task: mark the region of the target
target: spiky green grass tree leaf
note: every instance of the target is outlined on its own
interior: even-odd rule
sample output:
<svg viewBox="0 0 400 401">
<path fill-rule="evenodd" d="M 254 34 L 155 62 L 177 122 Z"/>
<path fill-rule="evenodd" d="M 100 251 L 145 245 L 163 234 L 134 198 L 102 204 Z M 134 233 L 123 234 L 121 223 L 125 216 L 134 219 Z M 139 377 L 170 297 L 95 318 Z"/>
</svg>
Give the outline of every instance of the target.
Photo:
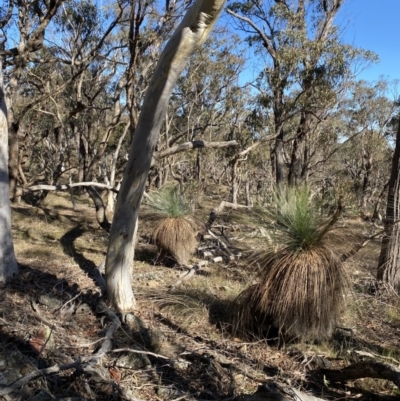
<svg viewBox="0 0 400 401">
<path fill-rule="evenodd" d="M 260 282 L 241 293 L 236 300 L 237 310 L 235 321 L 235 329 L 243 334 L 263 333 L 269 326 L 279 330 L 280 335 L 287 338 L 295 338 L 304 340 L 325 339 L 331 335 L 342 307 L 347 279 L 341 262 L 327 244 L 326 235 L 333 226 L 331 219 L 322 218 L 316 204 L 307 188 L 285 188 L 274 194 L 266 214 L 274 228 L 272 235 L 279 249 L 275 252 L 271 249 L 257 254 L 254 260 L 261 266 L 262 270 Z"/>
<path fill-rule="evenodd" d="M 151 201 L 149 200 L 148 204 L 153 214 L 158 217 L 163 218 L 174 218 L 187 217 L 191 212 L 190 204 L 184 198 L 179 192 L 176 187 L 171 187 L 156 193 L 152 195 Z"/>
</svg>

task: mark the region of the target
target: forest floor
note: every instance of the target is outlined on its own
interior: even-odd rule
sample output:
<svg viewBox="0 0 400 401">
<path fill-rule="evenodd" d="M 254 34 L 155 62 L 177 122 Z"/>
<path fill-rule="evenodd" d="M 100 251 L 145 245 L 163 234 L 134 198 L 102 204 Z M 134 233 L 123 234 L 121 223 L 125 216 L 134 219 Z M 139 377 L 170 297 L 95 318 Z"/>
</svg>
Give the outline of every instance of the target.
<svg viewBox="0 0 400 401">
<path fill-rule="evenodd" d="M 214 234 L 229 247 L 228 251 L 211 240 L 203 241 L 200 246 L 210 245 L 223 261 L 202 266 L 189 280 L 177 282 L 188 272 L 182 269 L 167 267 L 157 261 L 157 250 L 149 241 L 155 224 L 144 208 L 140 217 L 138 242 L 133 273 L 133 286 L 138 305 L 133 324 L 121 324 L 114 334 L 112 350 L 97 360 L 91 374 L 79 367 L 95 353 L 103 340 L 111 322 L 98 307 L 102 297 L 93 272 L 105 259 L 108 236 L 96 223 L 94 208 L 88 198 L 78 197 L 77 210 L 73 208 L 68 194 L 50 193 L 41 208 L 22 203 L 12 207 L 13 233 L 16 254 L 20 268 L 20 277 L 0 289 L 0 395 L 9 400 L 137 400 L 263 400 L 259 392 L 252 396 L 261 384 L 275 383 L 303 391 L 324 399 L 396 399 L 400 393 L 392 381 L 366 378 L 340 383 L 330 382 L 314 373 L 320 368 L 342 368 L 356 362 L 368 360 L 389 363 L 397 368 L 400 364 L 400 314 L 398 297 L 376 284 L 374 277 L 380 248 L 380 239 L 372 240 L 345 264 L 351 286 L 346 307 L 332 339 L 319 343 L 278 343 L 261 338 L 251 341 L 232 335 L 229 320 L 231 302 L 239 293 L 257 280 L 257 269 L 247 263 L 246 256 L 251 250 L 264 249 L 266 233 L 256 209 L 224 210 L 212 228 Z M 365 239 L 371 227 L 359 218 L 344 215 L 337 225 L 338 235 L 333 235 L 331 246 L 340 255 Z M 220 203 L 218 193 L 203 199 L 196 213 L 198 220 L 205 222 L 212 208 Z M 229 252 L 244 256 L 229 261 Z M 195 255 L 192 264 L 205 260 L 199 255 Z M 54 366 L 53 370 L 42 370 Z"/>
</svg>

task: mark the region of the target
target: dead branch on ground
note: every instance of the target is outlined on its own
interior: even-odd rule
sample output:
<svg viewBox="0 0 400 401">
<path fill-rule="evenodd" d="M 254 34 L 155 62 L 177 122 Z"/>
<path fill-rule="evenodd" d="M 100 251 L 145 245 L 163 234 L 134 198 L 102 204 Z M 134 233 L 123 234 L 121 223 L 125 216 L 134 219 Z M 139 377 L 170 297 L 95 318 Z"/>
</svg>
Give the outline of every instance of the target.
<svg viewBox="0 0 400 401">
<path fill-rule="evenodd" d="M 400 369 L 391 364 L 371 360 L 367 361 L 362 361 L 351 365 L 339 370 L 325 369 L 321 369 L 315 372 L 315 373 L 324 375 L 327 380 L 332 382 L 345 382 L 362 378 L 371 378 L 388 380 L 394 383 L 398 387 L 400 388 Z"/>
</svg>

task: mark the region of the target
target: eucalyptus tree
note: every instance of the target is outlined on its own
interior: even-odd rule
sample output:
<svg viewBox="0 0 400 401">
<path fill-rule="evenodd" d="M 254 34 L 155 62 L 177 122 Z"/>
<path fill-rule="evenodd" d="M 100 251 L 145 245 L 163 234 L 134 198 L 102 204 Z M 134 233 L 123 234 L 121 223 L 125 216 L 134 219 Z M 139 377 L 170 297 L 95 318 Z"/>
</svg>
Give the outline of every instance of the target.
<svg viewBox="0 0 400 401">
<path fill-rule="evenodd" d="M 170 37 L 177 24 L 180 15 L 182 15 L 190 3 L 180 0 L 169 1 L 145 0 L 138 0 L 132 3 L 127 18 L 127 22 L 122 32 L 123 36 L 121 38 L 126 47 L 127 52 L 123 60 L 127 63 L 126 74 L 126 99 L 130 120 L 131 140 L 135 131 L 143 99 L 143 95 L 148 85 L 156 64 L 161 52 L 163 43 Z"/>
<path fill-rule="evenodd" d="M 142 106 L 132 143 L 128 163 L 126 167 L 118 198 L 110 235 L 109 245 L 106 260 L 106 272 L 107 294 L 110 301 L 115 308 L 120 311 L 128 311 L 135 307 L 135 300 L 131 285 L 131 266 L 133 262 L 134 240 L 137 224 L 137 219 L 141 201 L 152 160 L 153 152 L 157 143 L 161 126 L 164 120 L 169 98 L 179 76 L 190 57 L 206 39 L 215 23 L 224 5 L 224 0 L 196 0 L 190 8 L 175 32 L 165 47 L 149 84 Z"/>
<path fill-rule="evenodd" d="M 11 212 L 9 196 L 8 159 L 8 134 L 7 111 L 3 79 L 2 60 L 0 56 L 0 282 L 4 281 L 18 274 L 18 266 L 15 258 L 11 228 Z"/>
<path fill-rule="evenodd" d="M 204 151 L 200 147 L 195 153 L 172 156 L 165 160 L 165 155 L 172 154 L 171 152 L 176 146 L 195 141 L 207 141 L 207 147 L 222 147 L 224 143 L 230 148 L 229 141 L 238 139 L 231 137 L 232 126 L 235 113 L 242 113 L 245 106 L 244 90 L 238 86 L 238 77 L 243 67 L 244 59 L 234 53 L 234 42 L 223 29 L 216 29 L 206 43 L 190 60 L 178 80 L 172 95 L 162 132 L 156 150 L 155 162 L 150 173 L 150 181 L 156 179 L 158 186 L 166 182 L 168 171 L 183 186 L 183 182 L 198 182 L 202 185 L 207 185 L 207 180 L 212 168 L 222 169 L 224 164 L 224 157 L 215 157 L 224 151 L 214 150 Z"/>
<path fill-rule="evenodd" d="M 6 70 L 6 88 L 5 93 L 8 103 L 9 147 L 9 155 L 10 193 L 12 201 L 17 199 L 17 184 L 19 180 L 19 140 L 18 136 L 21 120 L 26 112 L 31 106 L 29 101 L 22 107 L 18 104 L 18 112 L 14 100 L 20 86 L 24 70 L 34 59 L 37 52 L 43 47 L 45 32 L 64 0 L 44 1 L 40 0 L 32 2 L 28 0 L 10 1 L 3 0 L 0 4 L 2 10 L 8 10 L 1 17 L 0 25 L 2 38 L 1 42 L 0 55 L 3 59 Z"/>
<path fill-rule="evenodd" d="M 4 26 L 5 38 L 4 52 L 7 67 L 6 73 L 7 91 L 11 106 L 9 115 L 11 136 L 10 169 L 11 197 L 15 198 L 17 194 L 17 180 L 28 186 L 23 169 L 20 164 L 21 158 L 18 143 L 18 130 L 22 134 L 35 134 L 28 137 L 33 150 L 31 154 L 36 159 L 36 170 L 42 170 L 38 176 L 48 184 L 56 183 L 61 174 L 76 167 L 75 162 L 80 161 L 78 180 L 92 180 L 94 171 L 106 148 L 108 140 L 119 123 L 123 110 L 120 100 L 124 87 L 124 78 L 120 71 L 120 56 L 121 42 L 114 37 L 121 21 L 126 17 L 129 1 L 116 0 L 112 7 L 101 9 L 90 0 L 79 2 L 71 0 L 63 1 L 49 2 L 10 2 L 10 14 Z M 104 217 L 101 198 L 90 186 L 88 190 L 95 203 L 100 224 L 109 225 Z M 14 8 L 18 11 L 16 21 L 19 31 L 12 28 Z M 7 48 L 13 40 L 21 42 L 14 48 Z"/>
<path fill-rule="evenodd" d="M 333 109 L 352 74 L 353 63 L 369 58 L 374 58 L 372 54 L 342 43 L 339 36 L 340 32 L 334 21 L 344 0 L 267 0 L 263 2 L 250 0 L 242 2 L 233 2 L 227 12 L 234 17 L 238 27 L 248 34 L 247 41 L 265 61 L 256 83 L 260 92 L 259 101 L 266 109 L 270 110 L 273 118 L 273 130 L 275 142 L 272 152 L 275 179 L 278 184 L 285 182 L 285 165 L 288 165 L 287 179 L 290 184 L 306 179 L 310 157 L 308 142 L 312 142 L 311 133 L 316 130 L 319 123 L 329 117 L 329 110 Z"/>
<path fill-rule="evenodd" d="M 66 170 L 72 180 L 71 171 L 78 171 L 77 181 L 92 181 L 95 177 L 95 171 L 106 150 L 108 141 L 117 126 L 122 123 L 121 119 L 124 109 L 120 100 L 124 90 L 125 78 L 121 66 L 121 42 L 116 36 L 121 22 L 126 16 L 127 2 L 118 1 L 106 13 L 91 1 L 76 2 L 68 1 L 61 8 L 46 33 L 45 45 L 24 71 L 21 78 L 22 83 L 20 93 L 29 92 L 34 99 L 30 108 L 21 120 L 21 126 L 32 128 L 37 127 L 36 131 L 43 134 L 31 135 L 30 142 L 34 151 L 33 156 L 48 174 L 39 174 L 40 181 L 51 185 L 55 183 Z M 109 224 L 105 216 L 102 199 L 94 188 L 86 187 L 95 204 L 99 224 L 108 230 Z M 43 116 L 38 120 L 37 115 Z"/>
<path fill-rule="evenodd" d="M 364 211 L 370 206 L 376 195 L 380 193 L 389 179 L 392 152 L 387 136 L 388 129 L 394 115 L 398 114 L 398 104 L 387 97 L 392 86 L 388 81 L 381 80 L 372 84 L 362 81 L 356 82 L 351 85 L 348 97 L 342 102 L 341 117 L 343 121 L 343 131 L 340 139 L 342 143 L 339 152 L 341 166 L 346 172 L 352 183 L 352 190 L 359 198 L 360 205 Z"/>
</svg>

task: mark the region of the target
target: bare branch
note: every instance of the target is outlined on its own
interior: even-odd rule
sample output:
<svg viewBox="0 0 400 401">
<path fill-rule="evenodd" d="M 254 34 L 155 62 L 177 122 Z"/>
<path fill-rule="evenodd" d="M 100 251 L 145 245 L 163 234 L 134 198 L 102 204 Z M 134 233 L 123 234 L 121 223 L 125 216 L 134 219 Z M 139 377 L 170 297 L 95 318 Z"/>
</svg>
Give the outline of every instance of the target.
<svg viewBox="0 0 400 401">
<path fill-rule="evenodd" d="M 43 190 L 51 191 L 62 190 L 66 190 L 70 189 L 74 187 L 82 187 L 80 186 L 88 187 L 92 186 L 93 187 L 103 188 L 108 189 L 118 194 L 118 190 L 106 184 L 95 182 L 79 182 L 79 183 L 51 185 L 44 184 L 32 186 L 23 189 L 31 192 Z"/>
<path fill-rule="evenodd" d="M 263 31 L 252 21 L 248 18 L 240 15 L 236 13 L 229 9 L 226 9 L 227 13 L 244 22 L 245 22 L 251 26 L 261 38 L 267 50 L 273 59 L 276 59 L 276 52 L 273 47 L 271 43 L 271 42 Z"/>
<path fill-rule="evenodd" d="M 194 140 L 194 141 L 183 143 L 167 149 L 154 153 L 154 159 L 158 160 L 159 159 L 179 153 L 190 149 L 203 148 L 220 148 L 233 147 L 238 146 L 238 142 L 236 140 L 220 142 L 210 142 L 199 140 Z"/>
</svg>

